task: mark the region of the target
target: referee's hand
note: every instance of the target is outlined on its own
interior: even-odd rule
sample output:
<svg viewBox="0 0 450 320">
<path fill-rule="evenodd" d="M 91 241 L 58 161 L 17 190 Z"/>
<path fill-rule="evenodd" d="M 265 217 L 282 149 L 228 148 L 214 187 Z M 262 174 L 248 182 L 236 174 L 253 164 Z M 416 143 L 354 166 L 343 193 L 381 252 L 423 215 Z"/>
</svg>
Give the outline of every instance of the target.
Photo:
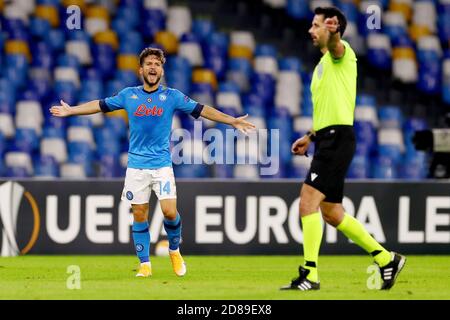
<svg viewBox="0 0 450 320">
<path fill-rule="evenodd" d="M 292 153 L 296 155 L 306 155 L 307 157 L 307 150 L 309 145 L 311 141 L 309 137 L 305 135 L 301 138 L 297 139 L 292 145 L 291 150 Z"/>
</svg>

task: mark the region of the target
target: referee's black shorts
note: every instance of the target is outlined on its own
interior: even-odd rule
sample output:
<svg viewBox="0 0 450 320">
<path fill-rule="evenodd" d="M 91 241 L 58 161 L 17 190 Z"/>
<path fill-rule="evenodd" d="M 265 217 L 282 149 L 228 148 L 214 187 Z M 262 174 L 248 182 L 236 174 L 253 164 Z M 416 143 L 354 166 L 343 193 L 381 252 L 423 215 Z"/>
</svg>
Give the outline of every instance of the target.
<svg viewBox="0 0 450 320">
<path fill-rule="evenodd" d="M 305 179 L 305 183 L 313 187 L 323 193 L 327 197 L 323 201 L 335 203 L 341 203 L 343 198 L 345 176 L 352 160 L 355 150 L 356 144 L 353 126 L 347 125 L 334 125 L 322 129 L 316 132 L 315 139 L 315 150 L 309 173 Z"/>
</svg>

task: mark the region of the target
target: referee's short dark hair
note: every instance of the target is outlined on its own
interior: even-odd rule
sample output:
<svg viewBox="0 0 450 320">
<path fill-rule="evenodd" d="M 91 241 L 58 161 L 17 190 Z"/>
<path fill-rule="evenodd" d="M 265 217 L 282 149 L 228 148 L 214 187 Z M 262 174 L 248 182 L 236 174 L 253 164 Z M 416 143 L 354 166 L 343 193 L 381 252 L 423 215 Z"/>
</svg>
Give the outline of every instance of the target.
<svg viewBox="0 0 450 320">
<path fill-rule="evenodd" d="M 331 18 L 335 16 L 336 16 L 339 22 L 339 28 L 340 36 L 342 37 L 345 31 L 347 24 L 347 20 L 344 14 L 341 10 L 336 7 L 332 6 L 328 7 L 317 7 L 314 11 L 315 15 L 324 15 L 324 19 Z"/>
<path fill-rule="evenodd" d="M 140 66 L 142 66 L 146 57 L 152 55 L 156 56 L 161 62 L 163 66 L 166 60 L 164 52 L 161 49 L 152 47 L 148 47 L 144 49 L 143 49 L 139 56 L 139 60 Z"/>
</svg>

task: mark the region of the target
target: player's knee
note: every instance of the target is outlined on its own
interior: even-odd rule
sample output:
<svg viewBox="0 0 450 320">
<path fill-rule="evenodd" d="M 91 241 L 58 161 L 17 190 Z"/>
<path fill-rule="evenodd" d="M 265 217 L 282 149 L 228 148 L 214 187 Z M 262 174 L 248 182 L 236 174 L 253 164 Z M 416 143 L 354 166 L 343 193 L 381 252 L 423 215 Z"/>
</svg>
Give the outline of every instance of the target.
<svg viewBox="0 0 450 320">
<path fill-rule="evenodd" d="M 145 206 L 133 206 L 133 211 L 134 221 L 137 222 L 144 222 L 148 220 L 148 208 Z"/>
<path fill-rule="evenodd" d="M 162 211 L 165 218 L 170 220 L 174 220 L 176 217 L 177 213 L 177 209 L 173 207 L 170 207 L 166 208 L 162 208 Z"/>
</svg>

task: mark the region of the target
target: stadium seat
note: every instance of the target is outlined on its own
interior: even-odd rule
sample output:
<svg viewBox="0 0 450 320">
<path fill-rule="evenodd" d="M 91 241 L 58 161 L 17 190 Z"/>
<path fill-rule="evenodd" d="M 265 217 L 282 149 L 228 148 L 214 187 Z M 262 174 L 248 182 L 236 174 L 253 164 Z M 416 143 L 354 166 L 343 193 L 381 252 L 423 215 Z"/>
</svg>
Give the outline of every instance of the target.
<svg viewBox="0 0 450 320">
<path fill-rule="evenodd" d="M 35 151 L 37 148 L 39 143 L 39 139 L 37 134 L 35 130 L 34 129 L 26 128 L 17 128 L 15 134 L 14 145 L 17 149 L 17 150 L 31 153 Z"/>
<path fill-rule="evenodd" d="M 253 54 L 256 46 L 256 42 L 254 36 L 251 32 L 247 31 L 238 30 L 236 31 L 232 31 L 230 34 L 230 45 L 232 46 L 236 46 L 245 47 L 249 49 L 252 56 Z"/>
<path fill-rule="evenodd" d="M 189 61 L 191 66 L 196 67 L 201 67 L 204 63 L 204 59 L 200 44 L 192 35 L 187 38 L 184 34 L 178 48 L 178 55 L 185 58 Z"/>
<path fill-rule="evenodd" d="M 0 113 L 0 131 L 3 135 L 6 138 L 10 138 L 14 137 L 15 133 L 15 128 L 13 119 L 11 114 L 7 113 Z"/>
<path fill-rule="evenodd" d="M 10 151 L 5 153 L 5 164 L 7 168 L 25 168 L 27 176 L 30 176 L 34 174 L 33 166 L 30 154 L 26 152 L 18 151 Z"/>
<path fill-rule="evenodd" d="M 238 164 L 234 166 L 233 175 L 233 177 L 237 179 L 241 179 L 245 180 L 248 179 L 255 180 L 259 180 L 259 169 L 257 165 L 242 164 Z"/>
<path fill-rule="evenodd" d="M 368 158 L 366 156 L 362 155 L 355 155 L 353 158 L 351 163 L 347 174 L 347 178 L 354 179 L 365 179 L 369 178 L 370 173 L 369 168 L 370 170 L 370 162 Z"/>
<path fill-rule="evenodd" d="M 372 173 L 371 177 L 377 179 L 391 180 L 396 179 L 398 175 L 396 166 L 393 161 L 389 158 L 384 157 L 380 156 L 373 161 L 372 169 Z"/>
<path fill-rule="evenodd" d="M 60 166 L 60 174 L 61 178 L 70 179 L 82 179 L 87 177 L 85 170 L 82 164 L 74 163 L 65 163 Z"/>
<path fill-rule="evenodd" d="M 277 77 L 278 73 L 278 65 L 277 61 L 274 57 L 268 56 L 259 56 L 254 58 L 254 66 L 255 72 L 261 73 L 264 74 L 268 74 L 275 78 Z"/>
<path fill-rule="evenodd" d="M 94 140 L 92 131 L 90 127 L 82 126 L 69 126 L 67 130 L 67 140 L 69 143 L 74 142 L 87 142 L 93 150 L 95 147 L 95 142 Z"/>
<path fill-rule="evenodd" d="M 378 109 L 378 117 L 380 125 L 380 127 L 385 128 L 401 128 L 402 126 L 403 118 L 401 110 L 398 107 L 394 106 L 384 106 Z"/>
<path fill-rule="evenodd" d="M 231 92 L 219 91 L 216 96 L 216 104 L 218 107 L 225 108 L 233 108 L 239 114 L 243 112 L 243 110 L 239 94 L 235 92 Z"/>
<path fill-rule="evenodd" d="M 190 32 L 192 24 L 192 20 L 191 13 L 188 7 L 182 6 L 169 6 L 167 13 L 167 30 L 175 34 L 179 38 L 185 33 Z"/>
<path fill-rule="evenodd" d="M 293 157 L 292 158 L 291 169 L 291 173 L 293 178 L 298 178 L 302 179 L 306 177 L 309 171 L 311 162 L 312 161 L 312 157 L 297 156 Z"/>
<path fill-rule="evenodd" d="M 367 38 L 368 52 L 367 54 L 369 62 L 374 66 L 385 70 L 389 69 L 391 65 L 391 46 L 389 38 L 387 35 L 378 33 L 370 33 Z"/>
<path fill-rule="evenodd" d="M 59 137 L 46 137 L 41 139 L 40 144 L 40 152 L 42 156 L 50 156 L 54 158 L 57 162 L 59 164 L 63 163 L 67 161 L 67 150 L 66 143 L 64 139 Z"/>
<path fill-rule="evenodd" d="M 39 157 L 38 158 L 34 167 L 34 176 L 42 178 L 57 178 L 59 175 L 59 167 L 56 161 L 52 156 L 47 155 L 43 155 Z"/>
</svg>

